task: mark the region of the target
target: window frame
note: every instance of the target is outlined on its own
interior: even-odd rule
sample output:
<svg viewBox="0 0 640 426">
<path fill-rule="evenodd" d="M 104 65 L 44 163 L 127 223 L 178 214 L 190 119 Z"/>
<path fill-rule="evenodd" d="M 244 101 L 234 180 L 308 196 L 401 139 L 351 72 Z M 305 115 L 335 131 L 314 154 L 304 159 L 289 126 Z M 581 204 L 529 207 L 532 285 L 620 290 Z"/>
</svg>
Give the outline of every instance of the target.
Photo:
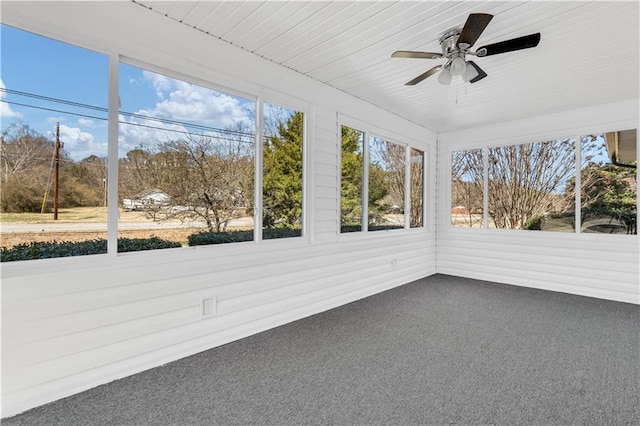
<svg viewBox="0 0 640 426">
<path fill-rule="evenodd" d="M 311 166 L 312 162 L 309 140 L 313 140 L 315 106 L 309 101 L 281 92 L 263 87 L 252 82 L 231 78 L 217 71 L 207 78 L 191 66 L 167 66 L 132 57 L 117 50 L 87 45 L 86 40 L 76 40 L 40 31 L 25 29 L 19 26 L 2 23 L 8 27 L 59 42 L 104 55 L 107 60 L 107 69 L 105 85 L 107 89 L 107 111 L 106 115 L 107 141 L 107 177 L 106 181 L 107 195 L 107 209 L 106 232 L 107 248 L 106 253 L 91 255 L 54 258 L 53 262 L 68 262 L 80 258 L 84 259 L 111 258 L 133 256 L 144 256 L 146 252 L 117 252 L 119 204 L 118 202 L 119 166 L 119 86 L 120 75 L 119 68 L 121 64 L 135 67 L 225 94 L 240 97 L 255 103 L 255 188 L 262 188 L 262 176 L 263 152 L 262 148 L 264 103 L 268 103 L 303 113 L 302 159 L 302 228 L 300 237 L 283 238 L 262 240 L 262 190 L 255 190 L 254 219 L 254 241 L 244 243 L 263 244 L 296 244 L 313 242 L 312 195 L 313 183 Z M 230 81 L 248 89 L 244 90 L 216 82 L 216 78 L 225 81 Z M 39 262 L 53 261 L 49 259 L 33 259 Z M 23 264 L 32 262 L 28 260 L 16 263 Z M 211 246 L 198 246 L 199 249 L 205 249 Z"/>
<path fill-rule="evenodd" d="M 628 238 L 628 236 L 621 237 L 622 234 L 587 233 L 581 231 L 581 165 L 582 157 L 581 140 L 582 136 L 592 134 L 601 134 L 630 129 L 636 129 L 636 161 L 640 162 L 640 123 L 632 120 L 625 120 L 620 122 L 608 123 L 604 125 L 595 125 L 572 129 L 568 131 L 554 131 L 528 135 L 522 135 L 508 139 L 504 138 L 490 139 L 475 139 L 463 144 L 450 144 L 444 151 L 447 166 L 445 172 L 447 177 L 446 190 L 446 211 L 439 206 L 447 222 L 445 229 L 448 232 L 469 232 L 512 233 L 516 232 L 549 235 L 589 235 L 585 238 L 608 238 L 612 235 L 618 235 L 618 238 Z M 564 139 L 573 139 L 575 144 L 575 210 L 574 214 L 575 228 L 573 232 L 546 232 L 538 233 L 523 229 L 509 229 L 489 228 L 488 223 L 488 150 L 492 148 L 549 141 L 561 140 Z M 472 149 L 481 149 L 483 153 L 483 226 L 475 229 L 468 227 L 456 227 L 452 225 L 451 205 L 452 201 L 452 184 L 451 180 L 452 166 L 452 152 Z M 640 218 L 640 198 L 637 190 L 636 221 Z M 640 176 L 640 172 L 636 171 L 636 182 Z"/>
<path fill-rule="evenodd" d="M 338 113 L 336 133 L 336 147 L 338 155 L 338 187 L 337 230 L 338 239 L 344 239 L 363 238 L 362 235 L 367 235 L 384 236 L 390 233 L 395 234 L 406 232 L 427 232 L 431 222 L 427 217 L 428 185 L 428 172 L 429 144 L 420 142 L 407 136 L 400 135 L 394 132 L 368 123 L 342 113 Z M 369 147 L 369 137 L 377 138 L 386 142 L 395 144 L 405 148 L 404 205 L 404 226 L 400 228 L 381 231 L 368 231 L 368 216 L 369 162 L 370 158 Z M 341 232 L 342 209 L 341 205 L 342 171 L 342 125 L 363 133 L 363 156 L 362 211 L 361 230 L 356 232 Z M 420 227 L 410 227 L 410 214 L 407 210 L 410 206 L 411 177 L 410 172 L 410 157 L 412 148 L 423 153 L 422 206 L 422 223 Z"/>
<path fill-rule="evenodd" d="M 260 191 L 255 191 L 254 197 L 258 197 L 260 200 L 254 199 L 255 208 L 259 208 L 259 211 L 254 211 L 254 243 L 263 244 L 268 241 L 268 244 L 278 244 L 277 241 L 293 241 L 300 240 L 307 243 L 312 242 L 312 221 L 310 209 L 310 197 L 312 182 L 309 164 L 311 164 L 309 144 L 311 130 L 313 126 L 310 125 L 311 115 L 313 110 L 310 104 L 283 94 L 272 94 L 266 97 L 258 96 L 256 108 L 256 151 L 255 188 L 261 187 Z M 302 218 L 301 236 L 297 237 L 267 239 L 263 239 L 263 204 L 262 200 L 263 164 L 264 113 L 264 107 L 265 103 L 289 109 L 303 114 L 302 157 Z"/>
</svg>

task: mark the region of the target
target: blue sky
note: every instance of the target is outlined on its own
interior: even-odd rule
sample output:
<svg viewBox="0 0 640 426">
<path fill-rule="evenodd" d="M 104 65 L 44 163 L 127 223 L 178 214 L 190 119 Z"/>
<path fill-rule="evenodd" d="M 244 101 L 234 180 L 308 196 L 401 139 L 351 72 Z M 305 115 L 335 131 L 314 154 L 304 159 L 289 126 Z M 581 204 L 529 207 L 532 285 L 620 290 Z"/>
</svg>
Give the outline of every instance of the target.
<svg viewBox="0 0 640 426">
<path fill-rule="evenodd" d="M 60 123 L 61 140 L 65 143 L 65 151 L 76 161 L 91 155 L 107 156 L 107 134 L 106 109 L 108 102 L 108 56 L 2 25 L 1 36 L 0 88 L 7 89 L 0 92 L 0 127 L 4 130 L 12 123 L 21 122 L 53 140 L 56 123 Z M 121 111 L 137 114 L 145 117 L 120 115 L 120 120 L 132 125 L 120 125 L 119 150 L 122 157 L 131 149 L 141 146 L 149 147 L 176 137 L 189 129 L 188 124 L 207 127 L 199 132 L 209 133 L 218 128 L 243 126 L 254 131 L 255 102 L 167 77 L 121 63 L 119 74 Z M 56 98 L 49 101 L 41 97 Z M 85 107 L 75 104 L 90 105 Z"/>
</svg>

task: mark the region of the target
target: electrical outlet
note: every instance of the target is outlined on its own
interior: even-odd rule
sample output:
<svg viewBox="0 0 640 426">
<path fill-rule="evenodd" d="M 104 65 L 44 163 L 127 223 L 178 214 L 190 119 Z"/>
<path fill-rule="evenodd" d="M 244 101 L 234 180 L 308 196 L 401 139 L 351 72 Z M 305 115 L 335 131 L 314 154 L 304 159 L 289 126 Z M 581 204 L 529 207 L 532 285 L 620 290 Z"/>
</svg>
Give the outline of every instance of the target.
<svg viewBox="0 0 640 426">
<path fill-rule="evenodd" d="M 201 299 L 201 317 L 203 318 L 215 316 L 217 312 L 217 301 L 215 296 L 208 296 Z"/>
</svg>

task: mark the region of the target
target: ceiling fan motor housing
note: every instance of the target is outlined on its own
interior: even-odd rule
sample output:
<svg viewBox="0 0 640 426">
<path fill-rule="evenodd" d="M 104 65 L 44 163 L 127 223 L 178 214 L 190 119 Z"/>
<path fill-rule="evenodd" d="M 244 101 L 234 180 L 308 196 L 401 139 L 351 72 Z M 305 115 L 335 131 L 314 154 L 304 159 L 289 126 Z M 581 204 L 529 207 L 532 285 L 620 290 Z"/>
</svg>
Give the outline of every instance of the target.
<svg viewBox="0 0 640 426">
<path fill-rule="evenodd" d="M 461 28 L 458 28 L 447 31 L 443 36 L 439 40 L 444 57 L 449 57 L 453 54 L 461 50 L 463 50 L 456 44 L 461 32 Z"/>
</svg>

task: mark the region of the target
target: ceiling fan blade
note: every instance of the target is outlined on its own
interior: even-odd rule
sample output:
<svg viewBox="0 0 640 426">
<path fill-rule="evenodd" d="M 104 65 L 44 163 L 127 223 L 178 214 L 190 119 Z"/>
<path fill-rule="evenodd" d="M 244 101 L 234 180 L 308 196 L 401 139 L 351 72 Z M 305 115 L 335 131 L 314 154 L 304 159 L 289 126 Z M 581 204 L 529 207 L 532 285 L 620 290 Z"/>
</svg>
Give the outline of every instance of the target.
<svg viewBox="0 0 640 426">
<path fill-rule="evenodd" d="M 479 74 L 468 82 L 470 83 L 474 83 L 488 76 L 487 75 L 474 61 L 468 61 L 468 63 L 472 65 L 476 70 Z"/>
<path fill-rule="evenodd" d="M 465 24 L 456 43 L 457 47 L 464 47 L 468 48 L 474 45 L 493 17 L 491 14 L 479 13 L 474 13 L 469 15 Z M 466 46 L 460 46 L 464 44 Z"/>
<path fill-rule="evenodd" d="M 416 85 L 430 76 L 438 72 L 443 66 L 441 65 L 437 65 L 439 66 L 434 67 L 410 81 L 406 83 L 405 84 L 405 85 L 410 86 Z"/>
<path fill-rule="evenodd" d="M 403 51 L 396 51 L 390 56 L 393 58 L 425 58 L 427 59 L 442 58 L 444 54 L 432 52 Z"/>
<path fill-rule="evenodd" d="M 541 37 L 540 33 L 533 34 L 504 41 L 484 46 L 478 49 L 476 53 L 480 57 L 493 55 L 535 47 L 539 44 Z"/>
</svg>

